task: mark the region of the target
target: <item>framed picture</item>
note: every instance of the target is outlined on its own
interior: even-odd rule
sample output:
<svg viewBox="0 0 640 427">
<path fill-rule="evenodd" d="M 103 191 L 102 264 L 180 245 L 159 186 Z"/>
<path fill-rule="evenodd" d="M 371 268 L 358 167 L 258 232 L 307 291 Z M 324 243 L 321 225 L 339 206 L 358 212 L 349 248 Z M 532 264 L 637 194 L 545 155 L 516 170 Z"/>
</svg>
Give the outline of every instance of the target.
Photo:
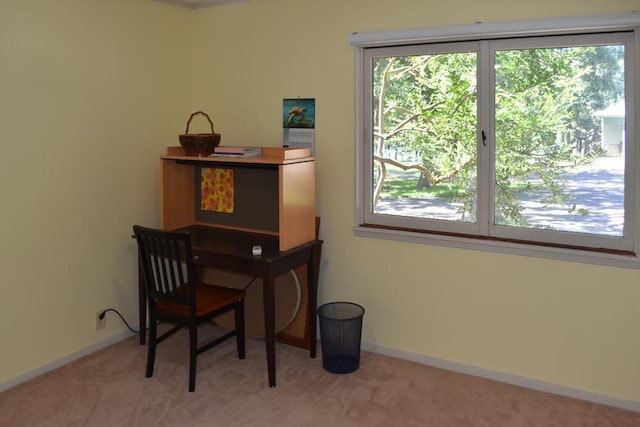
<svg viewBox="0 0 640 427">
<path fill-rule="evenodd" d="M 295 99 L 283 99 L 283 128 L 302 128 L 311 129 L 315 128 L 315 98 L 297 98 Z"/>
</svg>

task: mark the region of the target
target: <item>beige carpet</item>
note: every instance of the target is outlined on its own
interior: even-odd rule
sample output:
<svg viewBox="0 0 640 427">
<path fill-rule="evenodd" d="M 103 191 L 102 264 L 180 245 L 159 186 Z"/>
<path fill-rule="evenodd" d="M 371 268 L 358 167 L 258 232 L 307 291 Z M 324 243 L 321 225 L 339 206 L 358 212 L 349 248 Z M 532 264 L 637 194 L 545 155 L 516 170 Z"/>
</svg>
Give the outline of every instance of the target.
<svg viewBox="0 0 640 427">
<path fill-rule="evenodd" d="M 560 427 L 583 426 L 613 427 L 640 426 L 640 413 L 633 412 L 549 394 L 429 367 L 415 363 L 365 352 L 361 354 L 360 369 L 350 374 L 336 375 L 323 371 L 321 357 L 310 359 L 307 351 L 281 344 L 277 344 L 277 388 L 267 387 L 266 361 L 263 341 L 247 340 L 247 360 L 237 360 L 233 340 L 200 355 L 196 391 L 187 393 L 187 361 L 186 334 L 181 332 L 159 346 L 154 377 L 150 379 L 143 378 L 147 348 L 139 345 L 135 336 L 8 390 L 0 394 L 0 426 L 28 426 L 322 426 L 556 426 Z"/>
</svg>

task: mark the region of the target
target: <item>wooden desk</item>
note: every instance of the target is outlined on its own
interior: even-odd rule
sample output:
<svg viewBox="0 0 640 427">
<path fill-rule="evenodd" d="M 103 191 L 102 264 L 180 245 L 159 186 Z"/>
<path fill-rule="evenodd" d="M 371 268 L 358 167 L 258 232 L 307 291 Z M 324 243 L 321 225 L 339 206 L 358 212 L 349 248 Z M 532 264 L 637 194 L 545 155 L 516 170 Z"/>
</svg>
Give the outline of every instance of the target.
<svg viewBox="0 0 640 427">
<path fill-rule="evenodd" d="M 307 265 L 308 319 L 309 331 L 307 343 L 311 359 L 316 357 L 316 318 L 319 252 L 323 242 L 317 239 L 284 251 L 279 251 L 279 240 L 277 236 L 199 225 L 193 225 L 179 229 L 191 232 L 194 259 L 196 264 L 255 276 L 261 279 L 264 287 L 263 292 L 265 339 L 269 387 L 276 387 L 276 377 L 275 344 L 276 340 L 275 327 L 275 278 L 300 265 Z M 139 282 L 140 343 L 144 345 L 146 324 L 146 295 L 143 282 Z M 255 244 L 262 247 L 262 256 L 252 256 L 252 248 Z"/>
</svg>

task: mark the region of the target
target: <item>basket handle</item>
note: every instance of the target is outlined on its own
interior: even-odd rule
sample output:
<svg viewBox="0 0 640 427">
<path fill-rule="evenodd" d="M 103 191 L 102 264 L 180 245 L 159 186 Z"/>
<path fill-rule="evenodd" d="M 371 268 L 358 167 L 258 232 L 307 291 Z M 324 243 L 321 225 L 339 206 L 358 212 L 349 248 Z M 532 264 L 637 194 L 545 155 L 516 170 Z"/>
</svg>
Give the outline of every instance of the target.
<svg viewBox="0 0 640 427">
<path fill-rule="evenodd" d="M 211 133 L 214 134 L 214 128 L 213 123 L 209 116 L 205 113 L 202 111 L 197 111 L 193 113 L 192 113 L 190 117 L 187 122 L 185 134 L 188 134 L 191 121 L 193 117 L 199 114 L 203 115 L 208 121 L 211 127 Z"/>
</svg>

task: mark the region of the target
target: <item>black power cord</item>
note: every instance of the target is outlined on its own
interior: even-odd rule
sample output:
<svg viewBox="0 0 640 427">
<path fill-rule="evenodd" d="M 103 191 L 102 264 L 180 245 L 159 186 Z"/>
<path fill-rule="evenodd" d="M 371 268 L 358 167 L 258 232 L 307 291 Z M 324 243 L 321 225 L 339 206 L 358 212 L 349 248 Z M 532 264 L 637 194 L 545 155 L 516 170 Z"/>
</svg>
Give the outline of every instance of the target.
<svg viewBox="0 0 640 427">
<path fill-rule="evenodd" d="M 118 310 L 111 308 L 109 308 L 100 313 L 101 314 L 97 317 L 100 319 L 104 319 L 105 316 L 107 312 L 112 311 L 116 313 L 121 319 L 132 333 L 139 333 L 139 331 L 138 330 L 134 330 L 125 319 Z"/>
</svg>

